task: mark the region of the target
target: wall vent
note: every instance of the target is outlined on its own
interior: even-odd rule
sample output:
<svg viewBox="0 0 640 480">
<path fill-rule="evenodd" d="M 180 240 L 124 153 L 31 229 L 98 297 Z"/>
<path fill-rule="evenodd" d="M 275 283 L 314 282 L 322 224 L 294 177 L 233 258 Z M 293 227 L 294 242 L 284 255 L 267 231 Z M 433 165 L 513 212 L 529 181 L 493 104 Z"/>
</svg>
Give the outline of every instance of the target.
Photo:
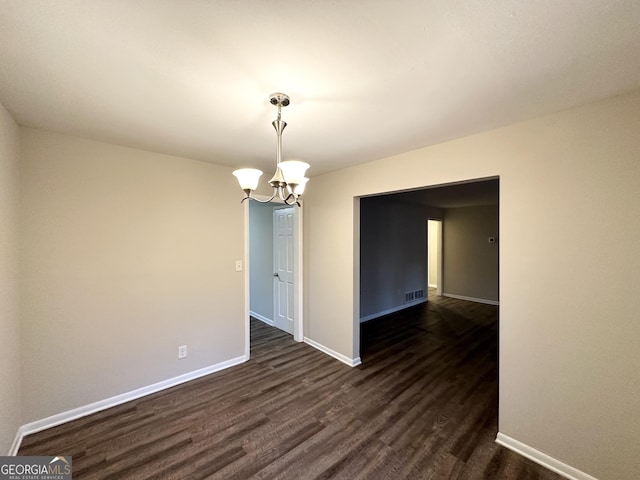
<svg viewBox="0 0 640 480">
<path fill-rule="evenodd" d="M 425 290 L 423 289 L 413 291 L 409 292 L 405 292 L 404 297 L 404 303 L 411 303 L 422 299 L 425 298 Z"/>
</svg>

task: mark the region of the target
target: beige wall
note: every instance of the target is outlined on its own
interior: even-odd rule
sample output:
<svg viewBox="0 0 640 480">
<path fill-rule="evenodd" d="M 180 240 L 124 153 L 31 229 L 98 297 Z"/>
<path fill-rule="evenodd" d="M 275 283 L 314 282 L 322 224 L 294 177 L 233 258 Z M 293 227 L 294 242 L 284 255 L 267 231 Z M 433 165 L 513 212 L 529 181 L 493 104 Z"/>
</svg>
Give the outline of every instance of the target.
<svg viewBox="0 0 640 480">
<path fill-rule="evenodd" d="M 22 364 L 24 423 L 81 406 L 244 355 L 244 272 L 234 272 L 234 261 L 243 258 L 243 213 L 237 183 L 229 168 L 23 128 L 21 168 L 22 274 Z M 177 346 L 188 344 L 188 358 L 177 361 Z"/>
<path fill-rule="evenodd" d="M 498 240 L 498 230 L 499 218 L 498 205 L 446 209 L 443 226 L 443 294 L 455 295 L 489 301 L 499 302 L 499 264 L 498 243 L 489 243 L 487 238 L 492 237 Z"/>
<path fill-rule="evenodd" d="M 630 480 L 640 478 L 637 449 L 640 444 L 640 416 L 638 410 L 640 395 L 640 357 L 638 353 L 640 297 L 635 291 L 640 281 L 640 203 L 638 195 L 640 179 L 640 91 L 594 104 L 313 178 L 305 195 L 305 319 L 307 336 L 349 357 L 359 356 L 358 321 L 358 217 L 356 196 L 478 178 L 500 176 L 500 396 L 499 431 L 602 480 Z"/>
<path fill-rule="evenodd" d="M 17 262 L 18 234 L 18 221 L 17 217 L 18 201 L 18 174 L 20 131 L 18 126 L 4 107 L 0 103 L 0 455 L 7 455 L 21 421 L 20 396 L 20 330 L 18 308 L 18 266 Z"/>
</svg>

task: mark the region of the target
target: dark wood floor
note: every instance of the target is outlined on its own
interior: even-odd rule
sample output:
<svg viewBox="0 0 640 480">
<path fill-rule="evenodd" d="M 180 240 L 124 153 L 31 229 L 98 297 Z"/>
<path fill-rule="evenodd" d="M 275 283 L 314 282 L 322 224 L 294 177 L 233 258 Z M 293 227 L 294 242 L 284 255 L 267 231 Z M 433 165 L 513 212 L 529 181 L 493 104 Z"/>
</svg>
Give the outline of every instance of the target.
<svg viewBox="0 0 640 480">
<path fill-rule="evenodd" d="M 24 438 L 20 455 L 73 455 L 74 479 L 316 479 L 560 479 L 556 475 L 494 443 L 497 427 L 497 307 L 435 297 L 428 304 L 362 324 L 362 366 L 350 368 L 307 345 L 293 342 L 290 336 L 252 319 L 250 362 L 132 402 Z"/>
</svg>

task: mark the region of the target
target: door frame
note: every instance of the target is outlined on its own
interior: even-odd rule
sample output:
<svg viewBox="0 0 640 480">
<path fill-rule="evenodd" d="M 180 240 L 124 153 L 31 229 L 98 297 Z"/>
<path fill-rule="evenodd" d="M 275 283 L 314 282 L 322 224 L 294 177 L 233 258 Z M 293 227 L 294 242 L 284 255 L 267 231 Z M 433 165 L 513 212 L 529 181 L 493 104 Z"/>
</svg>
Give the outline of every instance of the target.
<svg viewBox="0 0 640 480">
<path fill-rule="evenodd" d="M 294 281 L 295 285 L 294 294 L 294 328 L 293 339 L 298 342 L 304 342 L 304 318 L 303 285 L 304 281 L 303 274 L 303 221 L 304 203 L 300 201 L 302 206 L 298 207 L 294 207 L 294 233 L 295 237 L 294 246 Z M 250 356 L 250 256 L 249 201 L 244 202 L 244 278 L 244 293 L 245 341 L 245 359 L 248 360 Z M 255 195 L 258 200 L 267 200 L 270 197 L 259 195 Z M 274 199 L 272 202 L 275 208 L 278 204 L 283 205 L 285 203 Z"/>
<path fill-rule="evenodd" d="M 427 282 L 428 288 L 430 288 L 428 279 L 430 271 L 430 250 L 432 246 L 429 242 L 430 236 L 431 238 L 430 231 L 429 222 L 438 222 L 438 227 L 436 243 L 436 296 L 442 296 L 443 292 L 443 225 L 444 223 L 442 218 L 429 218 L 427 222 L 427 232 L 428 250 L 427 255 L 428 261 L 427 270 L 428 268 L 427 277 Z"/>
</svg>

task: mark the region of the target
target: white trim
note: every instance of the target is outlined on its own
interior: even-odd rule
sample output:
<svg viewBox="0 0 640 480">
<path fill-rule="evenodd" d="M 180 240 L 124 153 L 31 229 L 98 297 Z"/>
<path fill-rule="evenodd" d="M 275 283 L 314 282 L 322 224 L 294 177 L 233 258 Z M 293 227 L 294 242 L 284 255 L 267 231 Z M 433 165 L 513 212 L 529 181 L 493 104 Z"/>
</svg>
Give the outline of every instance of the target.
<svg viewBox="0 0 640 480">
<path fill-rule="evenodd" d="M 531 460 L 556 473 L 570 480 L 597 480 L 596 478 L 558 460 L 538 450 L 508 436 L 498 432 L 495 442 Z"/>
<path fill-rule="evenodd" d="M 315 341 L 308 338 L 309 337 L 304 337 L 304 342 L 326 354 L 346 364 L 351 367 L 357 366 L 361 364 L 361 358 L 359 357 L 353 359 L 331 349 Z"/>
<path fill-rule="evenodd" d="M 442 296 L 443 276 L 443 219 L 433 218 L 429 218 L 427 221 L 427 242 L 428 246 L 427 259 L 427 278 L 430 278 L 431 267 L 430 263 L 431 255 L 431 248 L 433 247 L 429 242 L 431 235 L 430 231 L 433 226 L 436 230 L 435 252 L 436 254 L 436 284 L 428 284 L 428 288 L 435 288 L 437 296 Z"/>
<path fill-rule="evenodd" d="M 20 427 L 10 451 L 8 455 L 16 455 L 23 437 L 89 415 L 175 386 L 201 377 L 243 363 L 248 360 L 248 356 L 241 356 L 196 370 L 144 387 L 99 401 L 26 424 Z"/>
<path fill-rule="evenodd" d="M 243 235 L 243 242 L 244 274 L 243 278 L 244 296 L 243 301 L 244 305 L 243 312 L 244 316 L 245 336 L 244 342 L 245 354 L 247 361 L 250 357 L 250 272 L 250 200 L 246 200 L 243 205 L 243 226 L 244 230 Z"/>
<path fill-rule="evenodd" d="M 435 221 L 439 222 L 438 226 L 437 253 L 437 264 L 436 293 L 439 297 L 443 295 L 444 276 L 444 271 L 443 267 L 444 263 L 443 258 L 444 232 L 444 223 L 443 219 L 432 219 Z"/>
<path fill-rule="evenodd" d="M 463 296 L 454 294 L 444 293 L 443 292 L 443 296 L 451 298 L 479 303 L 499 306 L 499 301 L 497 301 L 472 297 Z"/>
<path fill-rule="evenodd" d="M 363 323 L 367 321 L 397 312 L 414 306 L 420 304 L 428 302 L 426 297 L 422 299 L 405 304 L 396 307 L 372 314 L 368 315 L 364 317 L 360 318 L 360 323 Z"/>
<path fill-rule="evenodd" d="M 361 363 L 359 356 L 361 350 L 360 299 L 361 294 L 360 277 L 361 263 L 360 259 L 361 237 L 360 227 L 361 223 L 361 202 L 360 197 L 353 197 L 353 251 L 352 292 L 352 316 L 351 320 L 352 324 L 352 355 L 358 355 L 354 361 Z"/>
<path fill-rule="evenodd" d="M 294 315 L 295 320 L 294 325 L 294 340 L 298 342 L 303 342 L 304 336 L 304 324 L 303 320 L 304 314 L 304 279 L 303 275 L 304 269 L 303 227 L 303 215 L 304 211 L 302 202 L 300 207 L 294 209 L 294 217 L 295 239 L 294 252 L 295 256 L 294 265 L 294 269 L 296 292 L 294 296 Z"/>
<path fill-rule="evenodd" d="M 10 456 L 17 456 L 18 451 L 24 436 L 25 435 L 23 431 L 22 432 L 23 427 L 21 426 L 18 430 L 15 437 L 13 442 L 7 455 Z"/>
<path fill-rule="evenodd" d="M 255 312 L 250 310 L 250 316 L 251 316 L 271 326 L 274 326 L 274 321 L 265 316 L 259 314 Z"/>
</svg>

